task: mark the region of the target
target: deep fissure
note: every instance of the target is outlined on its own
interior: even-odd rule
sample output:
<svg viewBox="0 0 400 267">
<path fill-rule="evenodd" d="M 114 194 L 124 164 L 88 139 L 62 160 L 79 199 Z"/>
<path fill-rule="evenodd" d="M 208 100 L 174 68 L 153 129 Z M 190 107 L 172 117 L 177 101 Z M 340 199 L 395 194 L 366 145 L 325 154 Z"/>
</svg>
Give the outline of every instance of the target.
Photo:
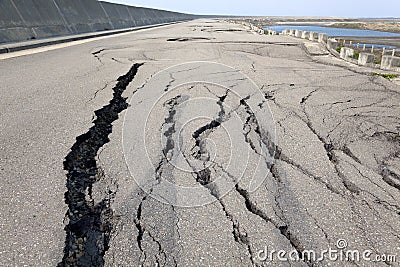
<svg viewBox="0 0 400 267">
<path fill-rule="evenodd" d="M 133 80 L 142 64 L 138 64 L 133 65 L 127 73 L 117 79 L 117 83 L 113 90 L 113 97 L 108 104 L 95 112 L 96 118 L 92 127 L 84 134 L 76 138 L 76 142 L 72 147 L 64 162 L 64 168 L 67 172 L 67 191 L 65 194 L 65 201 L 68 206 L 68 210 L 67 215 L 69 219 L 69 224 L 65 227 L 66 237 L 63 260 L 57 266 L 104 266 L 104 254 L 109 248 L 109 243 L 113 227 L 113 213 L 110 206 L 111 201 L 115 192 L 108 191 L 106 196 L 99 203 L 95 205 L 91 195 L 93 184 L 98 181 L 100 173 L 96 160 L 97 154 L 101 148 L 110 141 L 109 136 L 112 132 L 112 123 L 119 118 L 119 114 L 129 106 L 126 100 L 122 95 L 126 88 Z"/>
</svg>

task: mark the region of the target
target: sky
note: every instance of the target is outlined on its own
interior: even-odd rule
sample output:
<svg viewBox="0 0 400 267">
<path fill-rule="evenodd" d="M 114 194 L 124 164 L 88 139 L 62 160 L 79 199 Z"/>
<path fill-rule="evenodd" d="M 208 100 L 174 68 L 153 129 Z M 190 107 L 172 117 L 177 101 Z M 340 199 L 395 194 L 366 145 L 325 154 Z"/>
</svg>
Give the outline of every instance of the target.
<svg viewBox="0 0 400 267">
<path fill-rule="evenodd" d="M 170 10 L 187 13 L 198 14 L 232 15 L 267 16 L 324 16 L 347 17 L 400 17 L 400 0 L 382 0 L 378 1 L 366 0 L 334 0 L 330 1 L 322 0 L 246 0 L 239 1 L 231 0 L 203 0 L 199 1 L 187 0 L 102 0 L 104 1 L 131 5 Z"/>
</svg>

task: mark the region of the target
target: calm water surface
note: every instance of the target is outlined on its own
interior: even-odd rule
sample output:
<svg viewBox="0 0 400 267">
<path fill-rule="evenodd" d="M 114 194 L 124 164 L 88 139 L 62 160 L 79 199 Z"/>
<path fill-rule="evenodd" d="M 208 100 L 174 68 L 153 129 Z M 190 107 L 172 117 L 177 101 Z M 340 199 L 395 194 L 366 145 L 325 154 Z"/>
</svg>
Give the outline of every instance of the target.
<svg viewBox="0 0 400 267">
<path fill-rule="evenodd" d="M 288 25 L 281 25 L 277 26 L 268 26 L 264 28 L 274 30 L 280 33 L 281 32 L 286 29 L 294 29 L 307 31 L 311 31 L 321 33 L 325 33 L 333 37 L 400 37 L 399 33 L 384 32 L 369 30 L 348 29 L 340 28 L 333 28 L 321 26 L 310 26 Z"/>
</svg>

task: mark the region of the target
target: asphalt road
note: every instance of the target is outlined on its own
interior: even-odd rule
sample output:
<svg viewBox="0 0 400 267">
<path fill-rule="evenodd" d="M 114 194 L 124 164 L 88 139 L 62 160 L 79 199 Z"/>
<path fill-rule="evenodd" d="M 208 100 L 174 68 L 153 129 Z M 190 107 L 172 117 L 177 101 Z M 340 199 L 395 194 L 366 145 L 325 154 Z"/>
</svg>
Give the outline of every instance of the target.
<svg viewBox="0 0 400 267">
<path fill-rule="evenodd" d="M 397 266 L 400 259 L 400 86 L 383 78 L 370 75 L 371 70 L 339 61 L 318 46 L 289 37 L 259 35 L 242 26 L 214 20 L 199 20 L 69 45 L 0 60 L 1 95 L 0 102 L 0 187 L 2 194 L 0 202 L 0 266 L 314 266 Z M 360 253 L 360 258 L 344 259 L 347 251 Z M 386 262 L 371 262 L 384 255 Z M 397 255 L 397 263 L 392 261 L 391 255 Z M 326 250 L 338 250 L 332 256 Z"/>
</svg>

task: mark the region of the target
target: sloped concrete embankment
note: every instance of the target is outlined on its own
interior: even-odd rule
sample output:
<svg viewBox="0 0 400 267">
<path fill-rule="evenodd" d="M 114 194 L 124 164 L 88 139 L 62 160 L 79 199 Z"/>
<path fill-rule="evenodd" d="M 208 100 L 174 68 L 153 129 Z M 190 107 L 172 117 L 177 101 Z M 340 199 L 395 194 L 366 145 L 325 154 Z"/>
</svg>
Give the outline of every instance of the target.
<svg viewBox="0 0 400 267">
<path fill-rule="evenodd" d="M 195 18 L 191 15 L 161 10 L 129 6 L 93 0 L 0 0 L 0 43 L 16 42 L 42 38 L 70 35 L 107 30 L 113 30 L 126 28 L 180 21 Z"/>
</svg>

